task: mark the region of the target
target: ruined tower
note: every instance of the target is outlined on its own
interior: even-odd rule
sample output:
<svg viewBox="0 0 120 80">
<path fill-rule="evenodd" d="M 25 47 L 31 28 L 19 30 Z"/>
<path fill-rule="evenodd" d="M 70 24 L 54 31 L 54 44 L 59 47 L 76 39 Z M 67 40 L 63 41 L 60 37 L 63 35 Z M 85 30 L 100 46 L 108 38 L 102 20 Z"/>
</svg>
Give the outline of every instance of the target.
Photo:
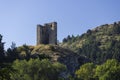
<svg viewBox="0 0 120 80">
<path fill-rule="evenodd" d="M 53 23 L 47 23 L 43 25 L 37 25 L 37 45 L 42 44 L 57 44 L 57 23 L 55 22 L 51 22 Z"/>
</svg>

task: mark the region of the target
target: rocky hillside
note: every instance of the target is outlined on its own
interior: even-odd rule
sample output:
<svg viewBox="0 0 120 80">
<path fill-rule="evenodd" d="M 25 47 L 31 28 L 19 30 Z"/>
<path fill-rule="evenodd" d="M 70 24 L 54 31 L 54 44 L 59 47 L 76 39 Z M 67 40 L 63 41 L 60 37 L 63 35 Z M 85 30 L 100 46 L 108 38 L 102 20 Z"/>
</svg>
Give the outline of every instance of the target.
<svg viewBox="0 0 120 80">
<path fill-rule="evenodd" d="M 64 76 L 69 73 L 72 74 L 76 71 L 75 70 L 79 68 L 79 66 L 89 61 L 88 59 L 84 57 L 79 55 L 68 49 L 66 49 L 56 45 L 46 45 L 30 46 L 24 45 L 22 46 L 17 48 L 17 50 L 19 54 L 20 59 L 26 59 L 30 57 L 35 58 L 40 57 L 38 58 L 42 58 L 41 56 L 48 58 L 50 61 L 55 62 L 59 62 L 65 65 L 66 65 L 67 69 L 67 70 L 68 71 L 64 72 Z"/>
<path fill-rule="evenodd" d="M 68 38 L 64 38 L 63 43 L 61 45 L 62 47 L 67 48 L 74 51 L 79 54 L 87 57 L 92 61 L 96 63 L 102 63 L 108 59 L 115 58 L 119 60 L 120 62 L 120 22 L 116 22 L 112 24 L 106 24 L 96 27 L 95 29 L 89 30 L 85 33 L 80 36 L 75 36 L 77 37 L 71 36 L 66 37 Z"/>
<path fill-rule="evenodd" d="M 116 60 L 120 61 L 120 22 L 116 22 L 112 24 L 107 24 L 96 27 L 95 29 L 89 30 L 85 33 L 79 36 L 68 36 L 68 37 L 63 39 L 63 43 L 62 43 L 59 45 L 42 45 L 32 46 L 24 45 L 19 47 L 15 47 L 14 43 L 6 52 L 4 49 L 4 44 L 2 41 L 2 37 L 1 35 L 0 44 L 1 44 L 0 48 L 1 52 L 0 50 L 1 55 L 0 58 L 1 63 L 13 64 L 14 62 L 20 60 L 20 63 L 22 60 L 23 71 L 22 76 L 24 72 L 25 71 L 24 68 L 27 69 L 26 66 L 23 66 L 25 61 L 28 63 L 32 65 L 31 62 L 33 60 L 38 60 L 37 62 L 44 60 L 48 61 L 47 63 L 49 63 L 50 61 L 51 67 L 51 69 L 50 69 L 48 65 L 47 64 L 47 68 L 46 65 L 42 66 L 44 74 L 48 77 L 49 80 L 48 74 L 47 76 L 45 71 L 44 70 L 48 69 L 53 73 L 57 71 L 60 67 L 61 66 L 56 66 L 58 67 L 54 68 L 54 72 L 52 71 L 51 71 L 53 67 L 52 64 L 56 63 L 57 62 L 64 64 L 65 65 L 63 65 L 66 70 L 59 74 L 59 77 L 66 78 L 66 79 L 70 77 L 71 77 L 71 80 L 72 80 L 72 77 L 75 77 L 75 71 L 80 68 L 79 67 L 85 63 L 90 62 L 92 62 L 96 64 L 101 64 L 105 62 L 106 60 L 111 59 L 118 59 Z M 90 73 L 87 72 L 88 75 L 91 74 L 91 67 L 87 66 L 86 67 L 86 68 L 90 69 Z M 16 62 L 16 64 L 19 71 L 19 65 L 18 67 L 19 62 Z M 0 73 L 3 73 L 6 68 L 7 67 L 3 67 L 3 72 Z M 32 74 L 27 72 L 27 74 L 31 76 L 31 75 Z M 83 74 L 84 74 L 85 67 L 84 70 L 82 70 Z M 38 68 L 41 67 L 41 64 L 40 64 Z M 31 72 L 31 68 L 27 70 L 29 71 L 30 70 Z M 5 72 L 5 74 L 7 73 L 9 72 Z M 19 76 L 21 77 L 20 73 Z M 54 78 L 53 75 L 52 78 Z M 34 73 L 34 68 L 33 71 Z M 115 70 L 117 70 L 116 68 Z M 31 80 L 33 80 L 32 78 Z M 17 59 L 19 60 L 16 60 Z M 21 73 L 21 70 L 20 71 Z M 11 73 L 10 74 L 11 76 Z"/>
</svg>

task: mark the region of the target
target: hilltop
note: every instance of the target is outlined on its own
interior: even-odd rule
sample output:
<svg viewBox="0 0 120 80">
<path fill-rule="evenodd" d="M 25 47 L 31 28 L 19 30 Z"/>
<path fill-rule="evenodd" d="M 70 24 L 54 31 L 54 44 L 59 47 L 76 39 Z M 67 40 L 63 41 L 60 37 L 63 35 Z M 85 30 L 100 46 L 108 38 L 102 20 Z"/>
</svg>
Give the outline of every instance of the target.
<svg viewBox="0 0 120 80">
<path fill-rule="evenodd" d="M 80 66 L 87 62 L 89 62 L 89 59 L 85 58 L 86 57 L 81 56 L 70 50 L 65 48 L 63 48 L 57 45 L 47 45 L 39 44 L 41 45 L 34 46 L 30 46 L 24 45 L 17 48 L 17 54 L 19 54 L 19 59 L 27 59 L 29 60 L 31 58 L 40 58 L 38 59 L 46 58 L 50 60 L 50 61 L 54 63 L 55 62 L 59 62 L 63 64 L 67 67 L 67 69 L 64 73 L 64 76 L 68 74 L 74 74 L 74 73 L 79 67 Z"/>
<path fill-rule="evenodd" d="M 75 37 L 76 36 L 68 36 L 68 37 L 63 39 L 63 43 L 61 45 L 62 47 L 67 48 L 79 54 L 80 55 L 86 56 L 87 57 L 93 62 L 98 63 L 102 63 L 106 61 L 107 59 L 111 59 L 114 58 L 120 61 L 120 52 L 119 54 L 120 50 L 120 22 L 115 22 L 112 24 L 106 24 L 102 25 L 90 30 L 90 29 L 85 33 L 79 36 L 79 35 Z"/>
<path fill-rule="evenodd" d="M 25 80 L 28 80 L 28 78 L 31 80 L 35 80 L 43 78 L 43 80 L 57 80 L 61 79 L 65 80 L 75 78 L 75 80 L 78 78 L 82 78 L 88 80 L 88 77 L 85 75 L 87 74 L 91 80 L 92 77 L 94 79 L 99 77 L 95 75 L 96 70 L 99 72 L 98 68 L 105 65 L 105 67 L 101 67 L 106 69 L 106 65 L 109 66 L 106 73 L 104 72 L 105 76 L 106 74 L 110 76 L 114 71 L 115 73 L 115 74 L 119 75 L 118 71 L 120 71 L 117 69 L 120 69 L 118 65 L 120 61 L 120 22 L 114 22 L 116 23 L 102 25 L 90 30 L 90 29 L 85 33 L 81 35 L 75 36 L 73 35 L 63 39 L 63 43 L 57 45 L 45 44 L 47 45 L 41 44 L 39 44 L 35 46 L 30 46 L 25 44 L 21 46 L 17 47 L 16 48 L 14 43 L 13 42 L 10 49 L 4 50 L 4 42 L 2 42 L 2 35 L 0 35 L 0 45 L 1 43 L 0 50 L 0 61 L 1 63 L 0 68 L 1 66 L 0 74 L 2 74 L 1 79 L 7 78 L 11 78 L 11 80 L 16 79 L 21 79 L 25 78 Z M 113 67 L 114 63 L 115 63 L 117 67 Z M 111 66 L 112 64 L 113 71 L 111 70 Z M 86 72 L 83 70 L 87 70 Z M 79 75 L 81 76 L 83 77 L 79 77 Z M 93 74 L 90 76 L 88 75 Z M 112 60 L 107 60 L 110 59 Z M 99 78 L 101 77 L 100 75 Z"/>
</svg>

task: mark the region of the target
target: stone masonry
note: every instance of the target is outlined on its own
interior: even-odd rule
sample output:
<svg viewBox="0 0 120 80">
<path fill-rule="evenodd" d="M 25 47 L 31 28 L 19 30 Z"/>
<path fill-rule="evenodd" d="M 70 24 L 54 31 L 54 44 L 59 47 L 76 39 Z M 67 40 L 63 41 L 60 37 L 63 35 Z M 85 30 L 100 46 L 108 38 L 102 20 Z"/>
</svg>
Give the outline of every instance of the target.
<svg viewBox="0 0 120 80">
<path fill-rule="evenodd" d="M 42 44 L 53 44 L 53 45 L 57 44 L 57 22 L 53 22 L 51 23 L 47 23 L 43 25 L 37 25 L 37 45 Z"/>
</svg>

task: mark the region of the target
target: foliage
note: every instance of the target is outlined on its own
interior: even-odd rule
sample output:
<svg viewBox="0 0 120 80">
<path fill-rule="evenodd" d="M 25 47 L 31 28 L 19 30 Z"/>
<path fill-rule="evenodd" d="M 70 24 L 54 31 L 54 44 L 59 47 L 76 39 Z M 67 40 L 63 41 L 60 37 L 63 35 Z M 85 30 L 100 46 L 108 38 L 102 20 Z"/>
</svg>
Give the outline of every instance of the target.
<svg viewBox="0 0 120 80">
<path fill-rule="evenodd" d="M 75 73 L 78 79 L 87 80 L 120 80 L 120 64 L 117 60 L 113 59 L 109 60 L 107 60 L 104 64 L 98 65 L 96 66 L 95 64 L 91 63 L 87 63 L 81 66 L 80 69 L 77 70 L 76 73 Z"/>
<path fill-rule="evenodd" d="M 120 64 L 117 60 L 113 59 L 111 60 L 107 60 L 107 62 L 102 65 L 98 66 L 97 65 L 95 76 L 99 77 L 99 80 L 120 80 Z"/>
<path fill-rule="evenodd" d="M 78 79 L 91 80 L 93 77 L 95 73 L 95 68 L 96 66 L 92 63 L 87 63 L 83 65 L 82 65 L 79 70 L 77 70 L 75 74 L 76 74 Z"/>
<path fill-rule="evenodd" d="M 11 75 L 14 75 L 17 71 L 12 67 L 10 66 L 12 65 L 6 64 L 0 64 L 1 68 L 0 66 L 0 80 L 12 80 L 11 77 Z"/>
<path fill-rule="evenodd" d="M 113 35 L 116 34 L 120 34 L 120 25 L 118 25 L 115 21 L 112 33 Z"/>
<path fill-rule="evenodd" d="M 30 59 L 29 61 L 23 60 L 17 60 L 13 63 L 13 67 L 17 70 L 18 70 L 19 73 L 13 76 L 12 77 L 13 80 L 20 78 L 18 79 L 20 80 L 57 80 L 59 75 L 61 71 L 65 70 L 65 66 L 59 63 L 52 63 L 49 61 L 45 59 L 40 61 L 39 59 Z"/>
<path fill-rule="evenodd" d="M 118 59 L 116 60 L 120 61 L 120 23 L 116 23 L 116 22 L 113 24 L 108 24 L 102 25 L 91 30 L 90 29 L 85 33 L 80 36 L 75 36 L 73 37 L 69 35 L 67 38 L 63 38 L 66 40 L 64 41 L 63 39 L 63 43 L 60 45 L 63 47 L 68 48 L 79 54 L 88 58 L 93 62 L 97 64 L 99 64 L 103 63 L 108 59 Z"/>
<path fill-rule="evenodd" d="M 4 47 L 4 42 L 2 42 L 2 37 L 3 37 L 0 33 L 0 63 L 3 63 L 4 58 L 5 60 L 5 55 L 4 50 L 5 52 Z"/>
<path fill-rule="evenodd" d="M 29 60 L 30 58 L 31 53 L 32 49 L 30 49 L 30 47 L 25 44 L 22 46 L 17 48 L 17 50 L 19 53 L 19 55 L 20 59 L 24 59 Z"/>
<path fill-rule="evenodd" d="M 90 60 L 94 63 L 88 63 L 81 66 L 75 73 L 77 77 L 71 76 L 68 78 L 71 80 L 116 80 L 120 80 L 120 63 L 117 61 L 120 61 L 120 23 L 115 23 L 107 25 L 109 24 L 102 25 L 94 29 L 90 30 L 90 29 L 85 33 L 80 36 L 81 35 L 74 36 L 73 34 L 72 36 L 68 35 L 67 37 L 63 39 L 63 43 L 59 45 L 61 45 L 63 47 L 68 48 Z M 0 69 L 0 80 L 46 80 L 58 80 L 58 78 L 61 80 L 65 80 L 61 78 L 59 78 L 59 74 L 66 68 L 65 66 L 59 63 L 55 62 L 50 62 L 49 60 L 54 57 L 54 59 L 59 57 L 60 56 L 64 57 L 64 54 L 58 54 L 61 53 L 65 53 L 65 49 L 59 48 L 55 46 L 49 45 L 27 46 L 29 45 L 24 44 L 23 46 L 17 47 L 16 47 L 15 43 L 12 43 L 11 47 L 7 49 L 7 51 L 4 50 L 4 42 L 2 42 L 2 35 L 0 35 L 0 64 L 1 62 Z M 3 63 L 9 64 L 11 63 L 14 62 L 12 66 L 6 65 L 4 67 Z M 107 60 L 110 59 L 112 60 Z"/>
<path fill-rule="evenodd" d="M 13 43 L 12 42 L 11 48 L 8 48 L 6 54 L 7 52 L 7 58 L 6 56 L 7 62 L 12 62 L 17 59 L 19 59 L 19 55 L 17 49 L 17 47 L 15 45 L 17 44 Z"/>
<path fill-rule="evenodd" d="M 78 38 L 79 40 L 79 35 L 76 36 L 76 38 L 73 34 L 72 36 L 68 35 L 66 39 L 65 37 L 63 40 L 63 43 L 67 43 L 65 42 L 71 43 L 77 40 Z"/>
</svg>

